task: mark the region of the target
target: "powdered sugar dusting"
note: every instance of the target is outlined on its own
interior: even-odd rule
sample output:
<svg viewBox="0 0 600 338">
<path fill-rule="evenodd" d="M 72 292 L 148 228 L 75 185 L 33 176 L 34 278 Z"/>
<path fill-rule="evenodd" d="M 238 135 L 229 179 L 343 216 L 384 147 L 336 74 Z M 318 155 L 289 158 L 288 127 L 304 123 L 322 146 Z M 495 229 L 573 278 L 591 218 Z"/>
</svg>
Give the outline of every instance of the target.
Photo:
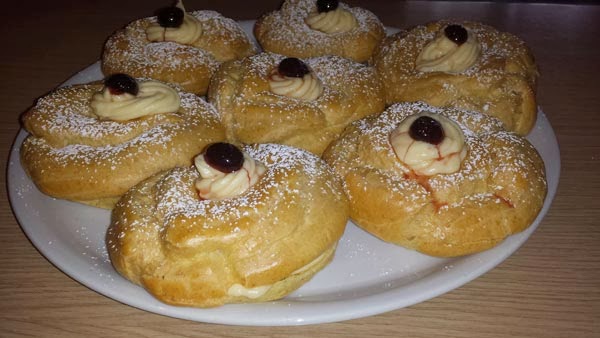
<svg viewBox="0 0 600 338">
<path fill-rule="evenodd" d="M 305 57 L 310 50 L 321 51 L 320 55 L 340 55 L 354 59 L 351 49 L 359 43 L 373 40 L 373 47 L 384 37 L 383 25 L 373 13 L 360 7 L 350 7 L 344 3 L 340 3 L 339 6 L 353 14 L 359 26 L 345 33 L 327 34 L 310 28 L 305 22 L 310 13 L 316 12 L 316 1 L 308 0 L 288 0 L 283 3 L 280 10 L 272 12 L 259 19 L 256 32 L 257 38 L 265 50 L 289 55 Z"/>
<path fill-rule="evenodd" d="M 421 102 L 392 105 L 381 115 L 360 120 L 351 125 L 325 156 L 341 176 L 345 176 L 349 171 L 364 167 L 370 170 L 377 170 L 390 189 L 401 191 L 404 184 L 414 184 L 410 168 L 397 159 L 389 142 L 389 134 L 408 116 L 425 112 L 444 115 L 458 124 L 464 134 L 468 152 L 459 169 L 456 173 L 423 177 L 419 184 L 425 184 L 424 189 L 419 191 L 426 194 L 440 205 L 457 205 L 465 201 L 477 201 L 482 196 L 491 196 L 496 199 L 495 194 L 500 192 L 530 190 L 525 193 L 511 193 L 511 196 L 522 200 L 510 203 L 527 203 L 527 196 L 540 194 L 534 188 L 545 185 L 545 177 L 539 156 L 526 139 L 505 130 L 501 122 L 495 118 L 476 112 L 454 109 L 433 107 Z M 412 200 L 421 200 L 423 195 L 415 195 Z M 371 153 L 364 149 L 372 149 Z"/>
<path fill-rule="evenodd" d="M 199 174 L 194 167 L 175 168 L 154 179 L 155 186 L 152 191 L 156 194 L 152 207 L 144 203 L 141 207 L 155 209 L 153 220 L 133 224 L 125 219 L 122 223 L 128 223 L 127 228 L 143 233 L 146 227 L 159 227 L 148 232 L 167 231 L 172 226 L 209 229 L 226 224 L 239 224 L 241 220 L 256 217 L 269 217 L 288 208 L 296 208 L 306 204 L 306 200 L 314 192 L 333 199 L 339 199 L 343 195 L 341 184 L 332 171 L 319 157 L 301 149 L 275 144 L 262 144 L 251 146 L 245 146 L 244 150 L 253 158 L 266 166 L 267 170 L 258 182 L 241 195 L 221 200 L 206 200 L 200 199 L 194 185 L 195 180 L 199 178 Z M 216 231 L 223 231 L 234 237 L 243 230 L 233 227 L 226 229 L 212 229 Z M 138 212 L 136 203 L 126 198 L 119 203 L 126 203 L 126 209 L 133 209 L 133 213 Z M 124 231 L 120 237 L 125 236 Z M 318 186 L 319 192 L 315 191 Z"/>
<path fill-rule="evenodd" d="M 233 138 L 238 138 L 245 143 L 278 142 L 306 148 L 308 142 L 312 142 L 310 150 L 319 153 L 327 146 L 348 123 L 364 116 L 382 111 L 384 107 L 381 85 L 373 69 L 362 64 L 336 56 L 327 56 L 303 59 L 323 85 L 323 92 L 316 100 L 309 101 L 292 98 L 272 93 L 269 86 L 269 77 L 277 68 L 284 56 L 271 53 L 262 53 L 237 61 L 222 69 L 216 77 L 208 99 L 215 104 L 228 123 Z M 259 138 L 251 134 L 261 134 Z"/>
<path fill-rule="evenodd" d="M 94 114 L 90 105 L 92 96 L 104 87 L 100 84 L 86 84 L 59 88 L 38 100 L 36 104 L 24 117 L 25 128 L 36 137 L 43 138 L 51 145 L 58 148 L 73 144 L 103 147 L 108 147 L 130 141 L 137 137 L 142 138 L 146 137 L 145 133 L 161 134 L 161 125 L 176 125 L 181 124 L 182 120 L 194 121 L 196 116 L 214 123 L 219 120 L 219 116 L 215 108 L 196 95 L 182 91 L 176 88 L 180 99 L 180 111 L 154 115 L 144 118 L 120 122 L 108 120 L 100 120 Z M 146 79 L 136 79 L 140 82 L 147 81 Z M 155 142 L 156 137 L 149 141 Z"/>
<path fill-rule="evenodd" d="M 524 42 L 517 37 L 508 33 L 500 32 L 489 26 L 471 22 L 460 22 L 466 27 L 478 38 L 481 48 L 480 56 L 475 64 L 461 74 L 476 77 L 481 80 L 494 80 L 510 71 L 504 68 L 506 60 L 517 59 L 520 64 L 523 60 L 518 60 L 523 55 L 529 55 L 528 49 Z M 408 75 L 406 76 L 425 77 L 430 73 L 418 71 L 415 66 L 415 61 L 425 45 L 434 39 L 439 29 L 453 22 L 447 20 L 443 20 L 431 25 L 423 25 L 414 27 L 407 32 L 401 32 L 388 38 L 378 54 L 382 58 L 381 63 L 401 67 L 396 76 Z M 452 90 L 451 84 L 444 84 L 444 89 Z M 402 58 L 397 57 L 402 54 Z"/>
<path fill-rule="evenodd" d="M 105 43 L 102 61 L 102 67 L 104 71 L 129 73 L 134 76 L 149 76 L 166 81 L 174 82 L 176 78 L 183 85 L 189 85 L 185 82 L 201 81 L 185 77 L 192 73 L 199 77 L 206 76 L 210 78 L 222 61 L 237 58 L 255 53 L 255 48 L 247 34 L 243 30 L 234 20 L 225 17 L 214 11 L 195 11 L 189 13 L 198 19 L 204 31 L 200 39 L 191 45 L 187 45 L 168 41 L 150 42 L 146 36 L 146 28 L 157 21 L 157 17 L 148 17 L 134 21 L 121 30 L 114 33 Z"/>
<path fill-rule="evenodd" d="M 59 88 L 41 99 L 23 118 L 24 126 L 31 135 L 24 141 L 21 150 L 24 166 L 37 184 L 43 183 L 44 191 L 56 197 L 80 200 L 118 196 L 131 186 L 147 176 L 175 165 L 191 164 L 191 158 L 207 144 L 224 139 L 224 131 L 215 108 L 203 99 L 193 94 L 184 92 L 174 86 L 180 96 L 180 107 L 178 111 L 161 113 L 122 122 L 100 120 L 93 114 L 90 104 L 92 95 L 102 89 L 101 83 Z"/>
<path fill-rule="evenodd" d="M 523 135 L 527 134 L 533 125 L 536 113 L 535 94 L 535 86 L 538 73 L 533 57 L 524 42 L 512 34 L 501 32 L 489 26 L 475 22 L 442 20 L 425 25 L 417 26 L 386 38 L 374 56 L 372 62 L 384 84 L 387 104 L 405 101 L 424 101 L 437 106 L 452 106 L 470 110 L 476 110 L 500 118 L 507 128 Z M 476 62 L 468 69 L 460 73 L 430 72 L 422 72 L 416 69 L 416 61 L 423 48 L 439 34 L 447 25 L 457 23 L 465 27 L 472 34 L 476 36 L 482 49 Z"/>
<path fill-rule="evenodd" d="M 172 123 L 176 115 L 186 118 L 190 116 L 187 112 L 193 112 L 211 120 L 218 120 L 218 115 L 213 106 L 208 104 L 192 94 L 178 90 L 182 112 L 178 114 L 159 114 L 146 118 L 120 122 L 108 120 L 99 120 L 94 114 L 90 105 L 92 96 L 103 89 L 101 84 L 86 84 L 59 88 L 38 100 L 35 106 L 25 115 L 24 120 L 26 129 L 35 136 L 43 138 L 50 144 L 56 147 L 61 147 L 72 143 L 85 144 L 91 146 L 108 146 L 125 142 L 161 124 Z M 148 80 L 142 79 L 137 79 L 142 82 Z"/>
</svg>

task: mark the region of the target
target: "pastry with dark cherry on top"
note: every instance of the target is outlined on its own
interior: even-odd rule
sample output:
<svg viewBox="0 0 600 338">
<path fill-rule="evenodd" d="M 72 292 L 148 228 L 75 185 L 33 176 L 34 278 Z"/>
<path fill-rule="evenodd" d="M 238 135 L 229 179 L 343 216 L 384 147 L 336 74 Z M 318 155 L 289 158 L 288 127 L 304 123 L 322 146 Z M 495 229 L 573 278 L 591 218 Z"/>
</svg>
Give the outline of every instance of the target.
<svg viewBox="0 0 600 338">
<path fill-rule="evenodd" d="M 385 36 L 384 26 L 374 14 L 363 8 L 349 6 L 336 0 L 287 0 L 282 3 L 281 9 L 264 15 L 257 20 L 254 29 L 254 33 L 258 41 L 264 50 L 283 55 L 304 58 L 327 55 L 337 55 L 360 62 L 367 61 L 371 56 L 375 48 Z"/>
<path fill-rule="evenodd" d="M 270 53 L 261 53 L 244 59 L 224 63 L 212 80 L 208 95 L 209 102 L 213 103 L 221 115 L 229 138 L 244 143 L 280 143 L 302 148 L 320 155 L 327 146 L 350 122 L 371 114 L 379 113 L 384 110 L 383 90 L 377 76 L 372 68 L 338 56 L 328 56 L 305 59 L 290 58 Z"/>
<path fill-rule="evenodd" d="M 110 209 L 119 197 L 135 184 L 156 173 L 177 166 L 190 165 L 194 156 L 208 144 L 226 139 L 225 133 L 214 107 L 198 96 L 158 81 L 133 78 L 125 74 L 115 74 L 100 82 L 59 88 L 43 97 L 22 117 L 23 126 L 30 134 L 21 145 L 21 159 L 24 169 L 41 191 L 50 196 Z"/>
<path fill-rule="evenodd" d="M 157 16 L 149 17 L 134 21 L 112 35 L 105 44 L 102 59 L 102 70 L 104 74 L 126 73 L 136 77 L 149 77 L 166 82 L 180 85 L 184 90 L 200 95 L 205 95 L 211 77 L 222 62 L 241 58 L 255 53 L 256 49 L 246 33 L 234 20 L 227 18 L 216 12 L 207 10 L 186 12 L 180 0 L 175 6 L 163 8 L 157 12 Z"/>
<path fill-rule="evenodd" d="M 499 118 L 507 129 L 525 135 L 531 130 L 536 121 L 537 112 L 536 95 L 537 68 L 531 51 L 521 39 L 509 33 L 499 31 L 492 27 L 476 22 L 457 22 L 442 20 L 413 28 L 387 37 L 375 53 L 371 61 L 381 78 L 386 92 L 386 103 L 423 101 L 435 106 L 449 106 L 482 112 Z"/>
<path fill-rule="evenodd" d="M 158 174 L 135 186 L 117 203 L 107 235 L 107 248 L 113 265 L 119 273 L 131 281 L 142 286 L 156 298 L 168 304 L 198 307 L 212 307 L 230 303 L 262 302 L 282 298 L 302 285 L 330 262 L 348 219 L 348 204 L 339 179 L 320 158 L 304 150 L 276 144 L 265 144 L 239 147 L 229 143 L 214 143 L 194 159 L 194 166 L 176 168 Z"/>
<path fill-rule="evenodd" d="M 439 108 L 419 102 L 394 104 L 379 116 L 371 116 L 355 122 L 328 148 L 323 157 L 344 180 L 351 207 L 351 217 L 356 224 L 382 240 L 430 255 L 448 257 L 470 254 L 493 247 L 510 235 L 526 229 L 534 220 L 541 209 L 546 195 L 545 166 L 535 148 L 524 138 L 513 132 L 507 131 L 499 120 L 481 113 L 453 108 Z"/>
</svg>

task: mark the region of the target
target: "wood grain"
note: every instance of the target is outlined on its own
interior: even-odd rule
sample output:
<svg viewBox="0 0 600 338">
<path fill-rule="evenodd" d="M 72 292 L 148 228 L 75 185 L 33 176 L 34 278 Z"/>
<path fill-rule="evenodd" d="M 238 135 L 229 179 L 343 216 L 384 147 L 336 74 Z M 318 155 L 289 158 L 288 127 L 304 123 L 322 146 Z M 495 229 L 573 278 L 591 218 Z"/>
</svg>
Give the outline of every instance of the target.
<svg viewBox="0 0 600 338">
<path fill-rule="evenodd" d="M 561 149 L 562 169 L 558 193 L 550 210 L 538 229 L 522 248 L 492 271 L 460 288 L 434 299 L 409 307 L 374 316 L 337 323 L 296 327 L 237 327 L 190 322 L 149 313 L 122 304 L 91 291 L 62 273 L 37 252 L 22 232 L 12 213 L 5 192 L 0 198 L 0 336 L 73 337 L 302 337 L 306 336 L 357 337 L 377 336 L 382 337 L 600 337 L 600 137 L 598 133 L 600 126 L 600 43 L 600 6 L 504 2 L 488 3 L 359 0 L 347 2 L 373 10 L 387 26 L 406 27 L 445 17 L 479 20 L 521 36 L 533 49 L 542 73 L 538 89 L 538 98 L 557 135 Z M 165 5 L 165 1 L 79 1 L 54 0 L 12 2 L 4 4 L 0 14 L 3 42 L 0 57 L 0 149 L 4 174 L 10 148 L 19 127 L 19 117 L 36 99 L 99 58 L 102 43 L 112 31 L 139 17 L 151 15 L 154 9 Z M 235 19 L 252 19 L 279 6 L 279 0 L 240 1 L 189 1 L 185 2 L 189 9 L 213 9 Z M 6 178 L 0 184 L 6 192 Z"/>
</svg>

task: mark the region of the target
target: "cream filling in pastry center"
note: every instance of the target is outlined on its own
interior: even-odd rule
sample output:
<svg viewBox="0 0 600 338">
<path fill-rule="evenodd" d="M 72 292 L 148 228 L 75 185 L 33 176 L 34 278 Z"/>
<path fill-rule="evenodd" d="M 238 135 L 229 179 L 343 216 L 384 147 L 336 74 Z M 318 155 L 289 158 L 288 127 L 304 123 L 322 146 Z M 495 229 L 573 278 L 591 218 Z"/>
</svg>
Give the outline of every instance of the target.
<svg viewBox="0 0 600 338">
<path fill-rule="evenodd" d="M 352 13 L 339 7 L 334 10 L 321 13 L 315 12 L 310 14 L 305 21 L 310 28 L 327 34 L 333 34 L 347 32 L 358 26 L 358 22 Z"/>
<path fill-rule="evenodd" d="M 252 299 L 255 299 L 260 297 L 266 293 L 272 285 L 267 285 L 250 288 L 245 287 L 240 284 L 233 284 L 228 290 L 228 295 L 235 297 L 244 297 Z"/>
<path fill-rule="evenodd" d="M 152 42 L 168 41 L 191 45 L 201 37 L 203 33 L 202 25 L 199 20 L 186 12 L 181 1 L 178 1 L 176 7 L 178 7 L 184 11 L 183 23 L 178 27 L 171 27 L 165 28 L 156 23 L 151 24 L 146 30 L 147 39 Z"/>
<path fill-rule="evenodd" d="M 92 111 L 99 119 L 106 120 L 110 120 L 122 122 L 145 116 L 161 113 L 170 113 L 178 111 L 180 104 L 180 97 L 176 90 L 169 86 L 160 82 L 154 81 L 145 81 L 139 83 L 139 91 L 137 95 L 126 93 L 116 95 L 111 93 L 110 88 L 106 88 L 92 96 L 91 105 Z"/>
<path fill-rule="evenodd" d="M 236 171 L 229 173 L 224 173 L 214 168 L 207 163 L 203 154 L 198 155 L 194 160 L 195 166 L 201 177 L 195 181 L 195 186 L 201 198 L 211 200 L 219 200 L 239 196 L 258 181 L 261 176 L 266 172 L 265 166 L 259 162 L 256 161 L 244 152 L 244 162 L 242 168 Z"/>
<path fill-rule="evenodd" d="M 480 55 L 481 49 L 479 42 L 476 37 L 472 32 L 468 31 L 468 37 L 465 43 L 459 45 L 447 38 L 442 30 L 433 40 L 426 44 L 416 60 L 416 69 L 422 72 L 433 72 L 437 71 L 451 73 L 460 73 L 470 68 L 478 59 Z"/>
<path fill-rule="evenodd" d="M 228 290 L 228 295 L 235 297 L 243 296 L 251 299 L 255 299 L 260 297 L 266 293 L 274 284 L 265 285 L 249 288 L 237 283 L 231 286 Z M 336 249 L 337 245 L 338 244 L 334 244 L 330 249 L 328 249 L 312 261 L 296 270 L 289 275 L 291 276 L 302 273 L 310 269 L 315 266 L 324 259 L 328 257 L 331 251 Z"/>
<path fill-rule="evenodd" d="M 269 84 L 271 92 L 275 94 L 308 101 L 313 101 L 320 97 L 323 91 L 323 86 L 321 82 L 312 72 L 300 78 L 296 77 L 289 77 L 281 75 L 275 71 L 269 78 Z"/>
<path fill-rule="evenodd" d="M 467 152 L 467 148 L 462 131 L 456 123 L 441 115 L 423 113 L 408 117 L 399 124 L 397 128 L 392 131 L 389 140 L 393 149 L 399 160 L 407 166 L 417 174 L 429 176 L 437 174 L 446 174 L 453 173 L 459 170 L 463 159 L 465 158 Z M 410 136 L 409 131 L 411 125 L 418 117 L 426 115 L 435 119 L 441 124 L 445 135 L 443 141 L 437 145 L 422 141 L 417 141 Z"/>
</svg>

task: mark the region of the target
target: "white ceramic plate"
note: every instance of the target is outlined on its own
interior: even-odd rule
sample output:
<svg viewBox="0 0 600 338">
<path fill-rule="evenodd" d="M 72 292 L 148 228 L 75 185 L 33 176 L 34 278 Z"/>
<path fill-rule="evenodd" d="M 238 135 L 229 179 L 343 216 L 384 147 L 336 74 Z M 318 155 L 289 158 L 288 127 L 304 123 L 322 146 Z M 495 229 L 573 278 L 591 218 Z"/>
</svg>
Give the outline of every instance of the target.
<svg viewBox="0 0 600 338">
<path fill-rule="evenodd" d="M 40 193 L 24 172 L 19 160 L 19 148 L 27 133 L 21 129 L 11 151 L 7 174 L 9 195 L 14 212 L 22 228 L 32 242 L 45 257 L 65 273 L 91 289 L 120 302 L 158 314 L 203 322 L 243 325 L 295 325 L 331 322 L 369 316 L 404 307 L 432 298 L 461 286 L 495 267 L 519 248 L 535 230 L 546 213 L 556 192 L 560 171 L 560 156 L 555 134 L 544 113 L 540 109 L 536 124 L 528 138 L 540 153 L 546 165 L 548 192 L 542 211 L 534 222 L 526 231 L 510 237 L 498 246 L 488 251 L 460 258 L 444 259 L 430 257 L 383 242 L 349 223 L 340 243 L 334 260 L 308 283 L 284 299 L 268 303 L 227 305 L 217 308 L 203 309 L 169 306 L 158 301 L 144 290 L 121 277 L 111 266 L 103 239 L 111 216 L 108 211 L 48 197 Z M 99 63 L 95 63 L 71 78 L 66 84 L 83 83 L 102 78 Z M 251 27 L 251 22 L 242 22 L 244 28 Z"/>
</svg>

